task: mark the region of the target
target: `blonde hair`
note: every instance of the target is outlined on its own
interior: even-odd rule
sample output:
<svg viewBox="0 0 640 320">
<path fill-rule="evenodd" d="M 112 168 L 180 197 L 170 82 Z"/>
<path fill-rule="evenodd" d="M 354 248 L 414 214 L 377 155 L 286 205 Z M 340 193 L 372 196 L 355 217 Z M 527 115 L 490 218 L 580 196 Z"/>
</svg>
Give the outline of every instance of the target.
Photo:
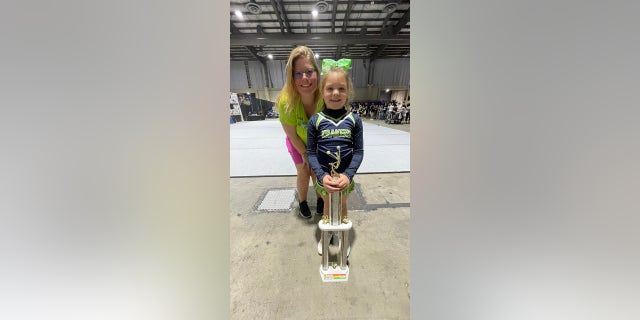
<svg viewBox="0 0 640 320">
<path fill-rule="evenodd" d="M 353 84 L 348 72 L 340 67 L 334 67 L 330 69 L 323 75 L 321 80 L 320 91 L 323 93 L 326 85 L 327 74 L 332 73 L 339 73 L 344 76 L 347 84 L 347 98 L 345 102 L 345 106 L 346 110 L 351 111 L 350 101 L 353 93 L 352 88 L 353 88 Z"/>
<path fill-rule="evenodd" d="M 299 58 L 305 58 L 312 64 L 315 71 L 318 76 L 320 75 L 320 70 L 316 62 L 314 52 L 309 48 L 305 46 L 298 46 L 291 51 L 286 66 L 286 77 L 284 85 L 276 102 L 278 106 L 284 98 L 286 102 L 283 109 L 288 113 L 292 111 L 294 105 L 298 103 L 301 98 L 295 86 L 294 71 L 293 69 L 296 62 Z M 314 95 L 314 101 L 316 102 L 322 99 L 322 94 L 318 87 L 316 87 Z"/>
</svg>

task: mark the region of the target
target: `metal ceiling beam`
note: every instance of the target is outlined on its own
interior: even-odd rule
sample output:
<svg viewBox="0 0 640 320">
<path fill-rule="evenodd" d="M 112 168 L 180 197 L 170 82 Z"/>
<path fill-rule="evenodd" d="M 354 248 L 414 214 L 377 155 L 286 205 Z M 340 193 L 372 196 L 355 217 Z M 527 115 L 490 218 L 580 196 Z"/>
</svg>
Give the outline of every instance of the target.
<svg viewBox="0 0 640 320">
<path fill-rule="evenodd" d="M 342 47 L 341 45 L 338 45 L 336 49 L 334 60 L 335 58 L 335 60 L 340 59 L 341 55 Z"/>
<path fill-rule="evenodd" d="M 378 44 L 410 45 L 410 36 L 396 35 L 385 36 L 379 35 L 366 36 L 358 35 L 324 34 L 291 34 L 287 35 L 277 34 L 265 34 L 261 35 L 249 34 L 230 34 L 230 46 L 265 45 L 293 45 L 301 43 L 308 45 L 336 45 L 369 44 L 380 45 Z"/>
<path fill-rule="evenodd" d="M 284 26 L 283 21 L 280 15 L 280 11 L 278 5 L 275 0 L 270 0 L 272 7 L 273 7 L 276 14 L 276 17 L 279 23 L 280 27 L 281 33 L 284 34 Z"/>
<path fill-rule="evenodd" d="M 266 64 L 266 63 L 265 59 L 257 55 L 257 51 L 254 46 L 246 45 L 248 46 L 244 46 L 251 54 L 254 58 L 258 60 L 264 64 Z M 230 30 L 232 34 L 241 34 L 239 30 L 237 28 L 233 23 L 234 22 L 230 22 Z"/>
<path fill-rule="evenodd" d="M 331 16 L 331 33 L 335 34 L 336 32 L 336 14 L 338 11 L 338 0 L 333 0 L 333 6 Z M 336 59 L 340 58 L 340 53 L 342 50 L 342 45 L 340 44 L 336 47 L 336 51 L 333 55 L 333 58 Z"/>
<path fill-rule="evenodd" d="M 267 84 L 271 84 L 271 88 L 273 86 L 271 80 L 269 73 L 268 68 L 266 61 L 266 58 L 262 57 L 259 56 L 256 48 L 255 47 L 247 46 L 247 50 L 251 53 L 252 56 L 262 64 L 264 72 L 265 78 L 266 83 L 268 88 L 270 86 Z"/>
<path fill-rule="evenodd" d="M 241 33 L 237 27 L 236 27 L 232 21 L 230 21 L 230 32 L 233 34 L 239 34 Z"/>
<path fill-rule="evenodd" d="M 410 20 L 410 9 L 407 9 L 407 10 L 401 18 L 396 24 L 393 29 L 393 33 L 396 34 L 398 34 L 401 30 L 401 29 L 405 27 Z"/>
<path fill-rule="evenodd" d="M 260 61 L 262 64 L 266 64 L 266 59 L 263 57 L 261 57 L 259 56 L 255 47 L 247 46 L 246 47 L 246 48 L 256 60 Z"/>
<path fill-rule="evenodd" d="M 350 17 L 352 8 L 352 3 L 350 0 L 347 5 L 347 8 L 342 26 L 342 33 L 344 34 L 346 33 L 346 29 L 349 22 Z"/>
<path fill-rule="evenodd" d="M 378 15 L 382 11 L 378 10 L 356 10 L 352 12 L 355 14 L 373 14 Z M 293 15 L 308 15 L 310 11 L 304 10 L 291 10 L 286 13 Z M 277 15 L 277 10 L 274 10 L 274 12 L 270 11 L 264 11 L 260 14 L 257 14 L 261 16 L 268 14 L 272 14 L 276 13 Z M 402 9 L 402 10 L 398 9 L 393 13 L 402 13 L 406 10 Z M 345 10 L 338 10 L 337 13 L 344 13 L 347 11 Z M 232 12 L 230 12 L 230 17 L 233 17 L 235 14 Z M 349 4 L 354 4 L 351 2 L 349 2 Z"/>
<path fill-rule="evenodd" d="M 332 9 L 331 28 L 331 33 L 335 33 L 335 25 L 337 9 L 338 4 L 338 0 L 334 0 L 333 3 Z"/>
<path fill-rule="evenodd" d="M 287 17 L 287 13 L 284 8 L 284 5 L 282 4 L 282 0 L 277 0 L 280 4 L 283 16 L 284 22 L 287 28 L 287 33 L 290 34 L 292 33 L 292 29 L 290 25 L 289 20 Z"/>
<path fill-rule="evenodd" d="M 379 20 L 369 18 L 355 17 L 358 13 L 353 11 L 351 13 L 352 18 L 349 19 L 349 21 L 354 22 L 364 22 L 377 21 Z M 271 19 L 265 18 L 259 18 L 249 21 L 252 23 L 275 23 L 276 21 Z M 290 22 L 299 23 L 308 22 L 310 19 L 286 19 Z M 329 22 L 332 20 L 329 18 L 318 18 L 313 20 L 316 22 Z M 387 21 L 392 21 L 399 20 L 398 18 L 391 18 Z M 291 15 L 295 15 L 295 12 L 287 12 Z M 357 26 L 349 26 L 352 27 L 359 27 Z M 301 14 L 306 14 L 305 12 Z M 337 12 L 340 13 L 342 12 Z M 299 28 L 301 27 L 296 27 Z"/>
<path fill-rule="evenodd" d="M 383 31 L 387 26 L 388 22 L 393 14 L 394 13 L 388 13 L 385 17 L 383 21 L 381 27 Z"/>
<path fill-rule="evenodd" d="M 383 44 L 379 46 L 378 47 L 374 53 L 370 56 L 370 60 L 372 61 L 376 59 L 377 59 L 387 46 L 386 44 Z"/>
<path fill-rule="evenodd" d="M 287 14 L 282 3 L 282 0 L 270 0 L 273 6 L 275 1 L 275 6 L 273 7 L 278 9 L 276 10 L 280 12 L 278 15 L 281 26 L 284 22 L 284 26 L 286 30 L 286 33 L 290 34 L 292 33 L 290 24 L 287 17 Z M 284 30 L 281 29 L 281 32 L 284 33 Z"/>
<path fill-rule="evenodd" d="M 410 14 L 409 8 L 395 26 L 392 27 L 390 34 L 390 36 L 394 36 L 398 34 L 403 27 L 409 22 Z M 387 44 L 383 44 L 378 46 L 377 50 L 371 55 L 370 60 L 372 61 L 378 58 L 387 46 Z M 385 20 L 382 30 L 383 34 L 388 27 L 384 25 L 388 20 L 391 15 L 390 13 Z"/>
</svg>

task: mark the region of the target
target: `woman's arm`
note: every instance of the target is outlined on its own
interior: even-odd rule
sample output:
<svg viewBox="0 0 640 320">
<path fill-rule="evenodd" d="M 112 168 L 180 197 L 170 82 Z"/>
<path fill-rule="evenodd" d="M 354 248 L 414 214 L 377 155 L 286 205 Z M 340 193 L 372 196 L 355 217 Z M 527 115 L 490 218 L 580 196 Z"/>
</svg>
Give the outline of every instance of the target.
<svg viewBox="0 0 640 320">
<path fill-rule="evenodd" d="M 309 163 L 311 168 L 315 174 L 318 181 L 322 182 L 323 178 L 326 174 L 322 169 L 317 157 L 317 134 L 316 129 L 314 125 L 312 125 L 315 120 L 318 116 L 314 116 L 309 120 L 309 124 L 307 131 L 307 155 Z"/>
</svg>

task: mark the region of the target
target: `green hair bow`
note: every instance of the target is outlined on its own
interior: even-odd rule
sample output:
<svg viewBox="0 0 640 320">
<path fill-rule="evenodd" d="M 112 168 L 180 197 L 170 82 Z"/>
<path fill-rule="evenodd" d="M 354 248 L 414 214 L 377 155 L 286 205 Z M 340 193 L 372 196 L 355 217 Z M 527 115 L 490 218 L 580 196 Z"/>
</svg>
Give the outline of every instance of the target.
<svg viewBox="0 0 640 320">
<path fill-rule="evenodd" d="M 332 59 L 323 59 L 322 62 L 322 75 L 326 74 L 329 70 L 335 67 L 338 67 L 347 70 L 351 68 L 351 59 L 344 58 L 337 61 L 336 61 Z"/>
</svg>

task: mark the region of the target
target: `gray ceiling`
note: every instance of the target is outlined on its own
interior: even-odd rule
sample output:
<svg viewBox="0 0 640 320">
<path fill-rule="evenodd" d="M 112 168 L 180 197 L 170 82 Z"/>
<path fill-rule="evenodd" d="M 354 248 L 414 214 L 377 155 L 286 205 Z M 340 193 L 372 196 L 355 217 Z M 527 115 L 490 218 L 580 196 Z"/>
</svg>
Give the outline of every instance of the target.
<svg viewBox="0 0 640 320">
<path fill-rule="evenodd" d="M 410 1 L 348 1 L 332 0 L 322 1 L 312 0 L 308 1 L 278 0 L 230 0 L 230 56 L 233 61 L 254 60 L 266 61 L 268 54 L 272 54 L 274 60 L 286 60 L 291 50 L 297 45 L 307 45 L 323 58 L 381 59 L 390 58 L 409 58 L 409 42 L 410 28 L 409 24 L 410 10 Z M 314 18 L 310 12 L 316 8 L 320 13 Z M 242 11 L 242 18 L 236 17 L 235 10 Z"/>
</svg>

